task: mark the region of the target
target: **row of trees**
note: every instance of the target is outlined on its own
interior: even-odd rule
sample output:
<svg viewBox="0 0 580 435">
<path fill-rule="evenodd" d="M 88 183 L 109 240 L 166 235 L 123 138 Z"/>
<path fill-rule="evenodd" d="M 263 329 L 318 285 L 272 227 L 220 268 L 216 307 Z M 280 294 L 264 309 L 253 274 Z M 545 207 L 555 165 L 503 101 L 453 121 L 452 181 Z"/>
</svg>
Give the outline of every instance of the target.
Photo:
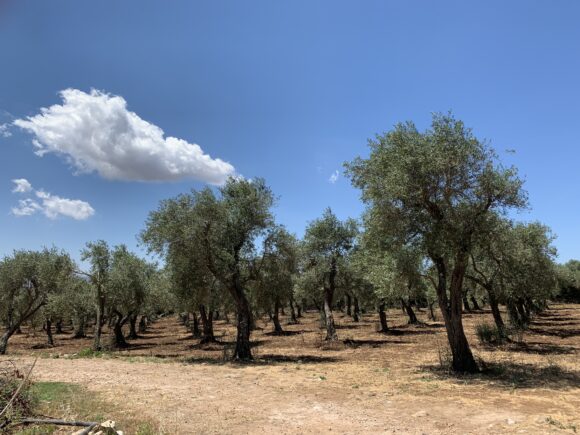
<svg viewBox="0 0 580 435">
<path fill-rule="evenodd" d="M 41 314 L 47 329 L 66 312 L 75 322 L 80 337 L 89 318 L 95 324 L 94 347 L 100 350 L 103 324 L 110 323 L 114 347 L 126 346 L 123 326 L 129 324 L 129 336 L 136 336 L 136 322 L 156 312 L 178 311 L 203 342 L 214 341 L 213 324 L 214 316 L 235 312 L 237 332 L 234 359 L 252 359 L 250 337 L 256 318 L 267 313 L 277 333 L 282 333 L 279 311 L 289 309 L 291 322 L 298 322 L 303 309 L 318 308 L 328 341 L 338 340 L 332 312 L 341 307 L 357 321 L 362 311 L 377 310 L 381 332 L 388 330 L 386 307 L 402 306 L 412 323 L 417 321 L 413 307 L 427 307 L 433 319 L 437 305 L 445 324 L 455 370 L 467 372 L 478 370 L 461 323 L 463 311 L 484 302 L 489 304 L 499 331 L 506 329 L 498 304 L 507 305 L 511 323 L 526 325 L 533 314 L 543 309 L 558 285 L 571 294 L 579 285 L 577 261 L 556 269 L 550 229 L 538 223 L 515 223 L 507 217 L 508 211 L 528 206 L 516 169 L 503 167 L 490 146 L 476 139 L 470 130 L 450 115 L 434 115 L 431 129 L 420 133 L 412 123 L 398 124 L 393 130 L 370 141 L 370 156 L 345 164 L 353 185 L 360 189 L 366 208 L 361 221 L 339 219 L 329 210 L 308 225 L 301 241 L 275 222 L 273 214 L 274 195 L 262 179 L 233 178 L 217 189 L 205 188 L 162 201 L 157 210 L 151 212 L 139 237 L 148 250 L 164 258 L 163 271 L 130 253 L 123 245 L 111 249 L 104 241 L 88 244 L 81 257 L 91 268 L 81 272 L 66 254 L 52 249 L 40 253 L 18 252 L 0 262 L 2 320 L 6 326 L 1 347 L 25 320 Z"/>
<path fill-rule="evenodd" d="M 157 270 L 156 266 L 147 262 L 128 251 L 124 244 L 111 249 L 104 240 L 87 244 L 80 256 L 90 264 L 90 271 L 80 270 L 67 253 L 53 248 L 40 251 L 17 251 L 0 261 L 0 319 L 3 329 L 0 339 L 0 354 L 5 354 L 9 338 L 17 333 L 25 322 L 42 325 L 47 335 L 47 345 L 53 345 L 53 325 L 59 333 L 64 324 L 74 325 L 74 338 L 85 338 L 88 323 L 94 324 L 94 350 L 101 350 L 105 345 L 118 348 L 127 346 L 123 326 L 129 324 L 128 338 L 135 338 L 137 334 L 137 319 L 141 320 L 141 330 L 146 326 L 147 318 L 174 306 L 163 272 Z M 113 333 L 109 343 L 102 342 L 102 330 L 107 323 Z"/>
</svg>

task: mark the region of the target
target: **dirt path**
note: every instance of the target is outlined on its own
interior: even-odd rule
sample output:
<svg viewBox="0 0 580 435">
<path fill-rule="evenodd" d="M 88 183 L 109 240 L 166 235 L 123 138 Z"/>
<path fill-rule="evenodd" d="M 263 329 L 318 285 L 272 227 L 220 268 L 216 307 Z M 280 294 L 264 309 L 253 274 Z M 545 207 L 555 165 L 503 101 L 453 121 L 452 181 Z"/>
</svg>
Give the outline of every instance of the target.
<svg viewBox="0 0 580 435">
<path fill-rule="evenodd" d="M 174 363 L 134 363 L 118 360 L 75 359 L 39 359 L 35 374 L 38 380 L 79 383 L 98 393 L 120 409 L 140 415 L 159 424 L 160 429 L 167 433 L 338 433 L 344 434 L 375 433 L 451 434 L 505 432 L 546 433 L 553 429 L 543 423 L 527 405 L 524 411 L 513 401 L 502 406 L 490 406 L 479 401 L 454 399 L 450 401 L 444 397 L 420 396 L 399 391 L 381 391 L 380 381 L 355 388 L 362 376 L 374 376 L 371 372 L 366 373 L 358 366 L 346 366 L 305 364 L 286 366 L 270 366 L 190 365 Z"/>
<path fill-rule="evenodd" d="M 126 350 L 113 353 L 114 358 L 70 359 L 72 355 L 90 346 L 91 339 L 73 340 L 70 334 L 57 335 L 55 348 L 43 349 L 44 336 L 33 331 L 13 337 L 7 357 L 30 361 L 35 356 L 41 356 L 33 373 L 37 380 L 78 383 L 97 393 L 109 403 L 112 412 L 151 422 L 161 431 L 168 434 L 208 433 L 326 433 L 359 434 L 368 433 L 403 434 L 572 433 L 580 429 L 580 305 L 555 305 L 536 318 L 520 342 L 498 347 L 481 346 L 474 335 L 475 325 L 492 319 L 488 310 L 465 314 L 466 329 L 475 352 L 485 363 L 489 373 L 471 377 L 449 376 L 440 370 L 439 360 L 445 359 L 445 333 L 441 323 L 427 321 L 424 313 L 419 313 L 424 323 L 410 327 L 400 310 L 389 310 L 391 334 L 376 333 L 377 320 L 373 314 L 366 315 L 359 323 L 337 312 L 338 330 L 341 341 L 336 348 L 326 346 L 316 313 L 307 313 L 298 325 L 284 325 L 287 332 L 284 336 L 272 336 L 270 323 L 253 333 L 255 364 L 239 365 L 221 362 L 235 335 L 234 327 L 221 320 L 215 324 L 220 343 L 201 347 L 175 318 L 162 318 Z"/>
</svg>

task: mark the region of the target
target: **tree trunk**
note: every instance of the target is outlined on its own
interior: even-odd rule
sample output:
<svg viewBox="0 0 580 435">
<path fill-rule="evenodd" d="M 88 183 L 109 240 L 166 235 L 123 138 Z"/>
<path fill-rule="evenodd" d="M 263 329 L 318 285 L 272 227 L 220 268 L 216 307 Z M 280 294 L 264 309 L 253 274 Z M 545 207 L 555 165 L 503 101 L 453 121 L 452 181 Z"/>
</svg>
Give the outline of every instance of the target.
<svg viewBox="0 0 580 435">
<path fill-rule="evenodd" d="M 479 311 L 482 309 L 480 307 L 477 300 L 474 295 L 470 295 L 472 296 L 470 297 L 473 307 L 474 310 Z"/>
<path fill-rule="evenodd" d="M 429 311 L 430 320 L 434 321 L 436 320 L 435 315 L 433 308 L 435 301 L 429 304 L 428 303 Z"/>
<path fill-rule="evenodd" d="M 114 323 L 113 330 L 113 334 L 111 342 L 112 347 L 117 348 L 127 348 L 128 344 L 125 339 L 122 328 L 128 319 L 128 317 L 122 317 L 121 313 L 116 313 L 116 319 Z"/>
<path fill-rule="evenodd" d="M 346 303 L 345 302 L 346 313 L 349 317 L 350 316 L 352 315 L 351 308 L 351 297 L 348 293 L 345 295 Z"/>
<path fill-rule="evenodd" d="M 9 339 L 14 333 L 17 328 L 6 328 L 4 332 L 0 337 L 0 355 L 5 355 L 6 353 L 8 343 Z"/>
<path fill-rule="evenodd" d="M 355 322 L 359 322 L 360 318 L 360 311 L 359 302 L 357 297 L 354 297 L 353 321 Z"/>
<path fill-rule="evenodd" d="M 471 308 L 467 297 L 467 290 L 463 292 L 462 297 L 463 305 L 466 312 L 471 312 Z"/>
<path fill-rule="evenodd" d="M 385 302 L 381 302 L 379 305 L 378 309 L 380 324 L 381 327 L 380 332 L 388 332 L 387 315 L 386 317 L 385 306 Z"/>
<path fill-rule="evenodd" d="M 135 339 L 139 338 L 136 327 L 137 321 L 138 316 L 135 314 L 136 315 L 131 315 L 129 318 L 130 331 L 129 332 L 128 339 Z"/>
<path fill-rule="evenodd" d="M 86 336 L 85 328 L 86 324 L 86 316 L 84 315 L 77 315 L 76 318 L 75 333 L 74 331 L 73 339 L 76 339 L 85 338 Z"/>
<path fill-rule="evenodd" d="M 60 319 L 56 322 L 56 326 L 55 333 L 58 334 L 62 334 L 64 333 L 62 328 L 63 326 L 63 321 L 64 320 Z"/>
<path fill-rule="evenodd" d="M 325 340 L 330 341 L 337 341 L 338 339 L 335 326 L 332 309 L 332 305 L 333 293 L 331 289 L 327 288 L 326 290 L 325 288 L 324 308 L 325 321 L 327 333 L 325 339 Z"/>
<path fill-rule="evenodd" d="M 145 333 L 147 329 L 148 322 L 147 320 L 147 316 L 141 316 L 139 324 L 139 332 L 141 333 Z"/>
<path fill-rule="evenodd" d="M 52 322 L 50 319 L 46 319 L 45 327 L 47 335 L 47 342 L 48 346 L 54 346 L 54 341 L 52 331 Z"/>
<path fill-rule="evenodd" d="M 237 330 L 236 345 L 233 358 L 237 360 L 252 360 L 250 339 L 251 329 L 251 313 L 249 303 L 245 295 L 241 289 L 238 288 L 234 290 L 236 298 L 237 318 Z"/>
<path fill-rule="evenodd" d="M 291 318 L 290 323 L 293 324 L 297 324 L 298 322 L 294 303 L 293 298 L 290 298 L 290 302 Z"/>
<path fill-rule="evenodd" d="M 274 331 L 276 334 L 280 334 L 284 332 L 280 323 L 279 316 L 280 305 L 278 299 L 276 299 L 274 306 L 274 312 L 272 316 L 272 318 L 274 326 Z"/>
<path fill-rule="evenodd" d="M 103 322 L 104 308 L 104 298 L 100 296 L 97 305 L 95 329 L 93 346 L 93 350 L 98 351 L 102 350 L 102 346 L 101 341 Z"/>
<path fill-rule="evenodd" d="M 191 324 L 191 328 L 192 336 L 196 338 L 200 337 L 201 333 L 199 327 L 199 319 L 196 312 L 193 312 L 192 315 L 193 319 Z"/>
<path fill-rule="evenodd" d="M 406 313 L 409 318 L 408 324 L 417 324 L 418 320 L 414 311 L 410 303 L 411 302 L 406 302 L 402 297 L 401 299 L 401 303 Z"/>
<path fill-rule="evenodd" d="M 496 326 L 500 330 L 505 330 L 505 325 L 500 312 L 498 302 L 494 290 L 487 289 L 491 310 Z"/>
<path fill-rule="evenodd" d="M 453 358 L 452 365 L 452 369 L 457 372 L 464 372 L 475 373 L 479 371 L 465 335 L 462 322 L 462 286 L 467 264 L 467 253 L 460 253 L 455 260 L 454 267 L 451 277 L 449 299 L 447 296 L 447 270 L 444 259 L 436 256 L 432 258 L 436 266 L 438 274 L 437 293 L 439 304 L 444 320 L 449 343 Z"/>
<path fill-rule="evenodd" d="M 208 343 L 217 341 L 215 339 L 213 327 L 213 314 L 214 314 L 212 310 L 206 310 L 206 307 L 204 305 L 200 305 L 200 314 L 202 321 L 202 325 L 203 331 L 201 341 L 202 344 Z"/>
</svg>

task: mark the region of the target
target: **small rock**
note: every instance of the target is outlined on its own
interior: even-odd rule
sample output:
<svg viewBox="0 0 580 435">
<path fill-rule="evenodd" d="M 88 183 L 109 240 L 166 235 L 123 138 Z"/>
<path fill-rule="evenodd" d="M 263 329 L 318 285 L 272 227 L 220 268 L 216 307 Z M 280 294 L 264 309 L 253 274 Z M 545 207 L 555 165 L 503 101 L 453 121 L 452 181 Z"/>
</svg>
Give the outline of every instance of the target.
<svg viewBox="0 0 580 435">
<path fill-rule="evenodd" d="M 422 410 L 420 411 L 419 411 L 414 414 L 413 413 L 413 417 L 424 417 L 428 415 L 428 413 L 426 411 Z"/>
<path fill-rule="evenodd" d="M 516 421 L 510 418 L 509 417 L 506 421 L 506 422 L 508 425 L 512 425 L 516 423 Z"/>
</svg>

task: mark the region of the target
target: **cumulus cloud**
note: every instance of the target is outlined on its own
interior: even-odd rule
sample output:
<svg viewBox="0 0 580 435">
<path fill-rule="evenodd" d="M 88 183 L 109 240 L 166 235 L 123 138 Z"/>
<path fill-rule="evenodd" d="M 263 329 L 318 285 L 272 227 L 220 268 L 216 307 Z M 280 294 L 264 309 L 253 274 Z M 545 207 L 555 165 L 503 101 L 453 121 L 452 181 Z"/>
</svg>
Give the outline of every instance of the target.
<svg viewBox="0 0 580 435">
<path fill-rule="evenodd" d="M 330 176 L 328 181 L 332 184 L 336 183 L 339 177 L 339 172 L 340 171 L 336 170 Z"/>
<path fill-rule="evenodd" d="M 62 103 L 41 109 L 39 114 L 23 119 L 17 119 L 14 124 L 34 135 L 33 143 L 39 156 L 49 153 L 61 155 L 80 173 L 89 173 L 95 171 L 105 178 L 115 180 L 148 181 L 165 181 L 191 178 L 217 185 L 223 184 L 229 176 L 235 175 L 235 169 L 231 164 L 218 158 L 214 159 L 204 152 L 200 146 L 175 137 L 166 136 L 161 128 L 140 118 L 136 113 L 127 110 L 127 102 L 123 97 L 112 95 L 96 90 L 86 93 L 76 89 L 67 89 L 60 92 Z"/>
<path fill-rule="evenodd" d="M 48 193 L 43 190 L 38 190 L 34 192 L 35 198 L 27 198 L 18 201 L 18 205 L 10 210 L 16 217 L 29 216 L 39 212 L 43 214 L 50 219 L 55 219 L 61 216 L 69 217 L 78 220 L 84 220 L 92 216 L 96 212 L 89 203 L 81 200 L 64 198 Z M 32 185 L 25 179 L 16 179 L 12 180 L 16 185 L 12 192 L 25 193 L 32 191 Z"/>
<path fill-rule="evenodd" d="M 32 186 L 30 182 L 23 178 L 21 179 L 13 179 L 12 181 L 15 185 L 12 191 L 12 192 L 17 193 L 24 193 L 29 192 L 32 190 Z"/>
</svg>

